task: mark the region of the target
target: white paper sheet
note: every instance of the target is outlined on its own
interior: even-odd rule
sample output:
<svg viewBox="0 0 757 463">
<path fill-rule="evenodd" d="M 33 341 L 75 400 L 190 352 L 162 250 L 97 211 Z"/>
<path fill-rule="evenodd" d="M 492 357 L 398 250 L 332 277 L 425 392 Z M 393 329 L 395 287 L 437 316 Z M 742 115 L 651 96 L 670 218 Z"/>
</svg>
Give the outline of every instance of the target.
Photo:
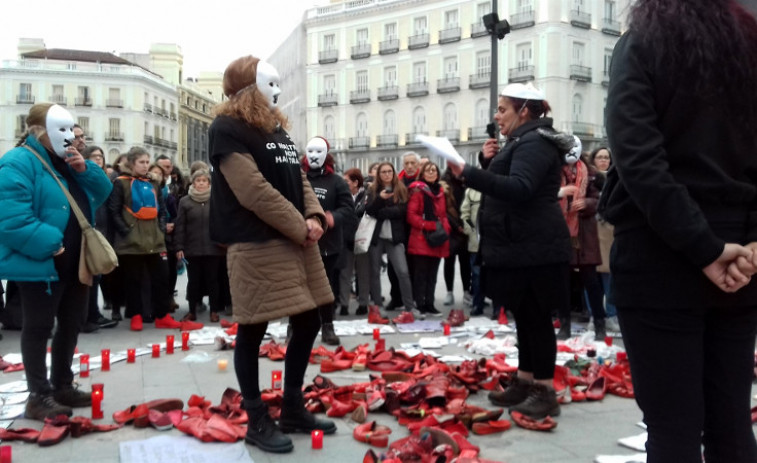
<svg viewBox="0 0 757 463">
<path fill-rule="evenodd" d="M 205 443 L 189 436 L 159 436 L 150 439 L 124 442 L 119 443 L 119 451 L 120 463 L 215 463 L 219 462 L 230 463 L 254 463 L 243 441 L 232 444 L 226 443 Z"/>
<path fill-rule="evenodd" d="M 646 445 L 648 434 L 645 432 L 638 435 L 622 438 L 617 441 L 622 446 L 638 451 L 642 452 L 646 452 Z"/>
<path fill-rule="evenodd" d="M 640 454 L 630 455 L 625 456 L 619 455 L 599 455 L 594 459 L 594 463 L 646 463 L 647 460 L 645 452 Z"/>
<path fill-rule="evenodd" d="M 435 154 L 443 157 L 449 162 L 459 165 L 463 165 L 465 161 L 456 150 L 449 140 L 445 137 L 434 137 L 422 135 L 417 135 L 415 139 Z"/>
</svg>

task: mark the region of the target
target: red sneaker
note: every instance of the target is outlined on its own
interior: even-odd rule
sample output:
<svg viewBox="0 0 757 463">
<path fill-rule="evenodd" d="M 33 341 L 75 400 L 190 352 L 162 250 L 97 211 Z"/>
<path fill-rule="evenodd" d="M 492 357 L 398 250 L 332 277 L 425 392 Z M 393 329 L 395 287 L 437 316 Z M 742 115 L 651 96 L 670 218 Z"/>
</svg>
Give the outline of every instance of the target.
<svg viewBox="0 0 757 463">
<path fill-rule="evenodd" d="M 415 319 L 413 315 L 412 312 L 407 311 L 403 311 L 396 317 L 391 320 L 395 324 L 401 324 L 412 323 L 416 320 Z"/>
<path fill-rule="evenodd" d="M 179 327 L 181 331 L 189 331 L 202 329 L 204 326 L 202 323 L 198 322 L 186 321 L 184 321 L 179 324 L 178 329 Z"/>
<path fill-rule="evenodd" d="M 143 327 L 143 320 L 141 315 L 134 315 L 131 319 L 130 325 L 130 329 L 133 331 L 142 331 Z"/>
<path fill-rule="evenodd" d="M 498 318 L 498 324 L 503 325 L 507 325 L 508 323 L 508 319 L 504 307 L 501 307 L 500 310 Z"/>
<path fill-rule="evenodd" d="M 178 329 L 182 327 L 182 323 L 175 320 L 170 314 L 166 314 L 164 317 L 155 319 L 155 327 L 159 329 Z"/>
</svg>

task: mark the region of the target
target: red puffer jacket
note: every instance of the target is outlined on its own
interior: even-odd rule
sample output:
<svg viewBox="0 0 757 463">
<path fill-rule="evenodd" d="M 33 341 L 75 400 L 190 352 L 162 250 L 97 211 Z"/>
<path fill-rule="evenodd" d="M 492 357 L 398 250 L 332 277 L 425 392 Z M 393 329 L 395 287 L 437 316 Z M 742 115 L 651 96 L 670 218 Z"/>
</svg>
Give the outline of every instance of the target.
<svg viewBox="0 0 757 463">
<path fill-rule="evenodd" d="M 446 213 L 446 202 L 444 192 L 440 187 L 438 194 L 434 195 L 427 184 L 421 181 L 415 181 L 409 187 L 411 194 L 407 208 L 407 221 L 411 228 L 408 246 L 408 254 L 443 258 L 449 256 L 449 241 L 438 247 L 429 246 L 423 234 L 423 230 L 432 231 L 436 229 L 436 220 L 424 220 L 424 195 L 432 198 L 435 213 L 441 222 L 446 232 L 450 234 L 450 227 Z"/>
</svg>

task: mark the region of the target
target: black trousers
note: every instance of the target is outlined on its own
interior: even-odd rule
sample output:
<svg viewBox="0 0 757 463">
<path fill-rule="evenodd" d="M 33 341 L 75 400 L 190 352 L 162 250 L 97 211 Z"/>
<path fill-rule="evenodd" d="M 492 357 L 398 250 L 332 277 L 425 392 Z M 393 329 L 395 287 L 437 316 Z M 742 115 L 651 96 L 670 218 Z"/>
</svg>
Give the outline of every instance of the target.
<svg viewBox="0 0 757 463">
<path fill-rule="evenodd" d="M 706 463 L 752 463 L 757 461 L 757 444 L 753 433 L 750 414 L 757 316 L 757 307 L 744 308 L 678 309 L 643 309 L 618 306 L 618 315 L 631 369 L 636 400 L 644 415 L 644 420 L 648 427 L 647 462 L 702 463 L 702 444 Z"/>
<path fill-rule="evenodd" d="M 568 264 L 555 264 L 539 266 L 508 269 L 488 269 L 485 273 L 487 293 L 495 303 L 496 312 L 500 303 L 513 313 L 517 326 L 517 335 L 519 351 L 519 370 L 532 373 L 537 380 L 553 378 L 556 358 L 556 339 L 551 316 L 552 311 L 567 306 L 569 302 L 568 275 Z"/>
<path fill-rule="evenodd" d="M 89 292 L 88 313 L 86 321 L 94 323 L 98 320 L 101 315 L 99 308 L 98 300 L 99 296 L 100 284 L 102 280 L 102 275 L 93 275 L 93 283 L 91 287 L 89 287 Z"/>
<path fill-rule="evenodd" d="M 465 245 L 461 245 L 459 251 L 444 259 L 444 278 L 447 291 L 452 292 L 454 287 L 455 275 L 454 276 L 455 264 L 455 260 L 458 259 L 460 266 L 460 274 L 464 291 L 471 292 L 471 276 L 472 276 L 470 260 L 470 254 Z"/>
<path fill-rule="evenodd" d="M 438 269 L 440 264 L 441 258 L 428 256 L 416 255 L 408 255 L 408 259 L 413 262 L 412 267 L 414 272 L 411 274 L 412 282 L 412 291 L 416 303 L 416 307 L 422 312 L 426 309 L 434 306 L 435 286 L 436 288 Z"/>
<path fill-rule="evenodd" d="M 220 274 L 218 270 L 221 264 L 222 256 L 211 256 L 203 256 L 185 257 L 188 263 L 187 268 L 188 283 L 187 284 L 187 299 L 189 303 L 189 309 L 191 313 L 196 313 L 196 305 L 202 300 L 204 292 L 208 291 L 210 306 L 210 311 L 219 313 L 224 311 L 224 307 L 220 279 Z"/>
<path fill-rule="evenodd" d="M 318 309 L 314 309 L 289 317 L 292 330 L 292 336 L 287 348 L 285 360 L 284 383 L 285 388 L 299 390 L 303 387 L 305 373 L 315 339 L 320 329 L 321 323 Z M 236 347 L 234 351 L 234 366 L 242 395 L 246 403 L 261 397 L 259 378 L 259 348 L 269 323 L 265 322 L 259 324 L 239 325 L 236 340 Z"/>
<path fill-rule="evenodd" d="M 119 255 L 119 263 L 122 269 L 125 285 L 126 307 L 125 317 L 129 318 L 139 314 L 145 317 L 161 318 L 167 314 L 169 310 L 170 295 L 168 285 L 168 275 L 167 256 L 155 253 L 142 255 Z M 150 307 L 144 307 L 144 291 L 149 291 Z"/>
<path fill-rule="evenodd" d="M 326 256 L 322 256 L 322 259 L 324 267 L 332 292 L 335 296 L 339 294 L 339 277 L 340 269 L 336 267 L 339 260 L 339 253 Z M 317 307 L 320 314 L 321 323 L 333 323 L 336 302 L 334 302 Z"/>
<path fill-rule="evenodd" d="M 80 330 L 86 318 L 89 295 L 89 287 L 79 282 L 77 275 L 72 275 L 69 280 L 49 283 L 45 282 L 17 282 L 23 313 L 23 323 L 21 335 L 21 352 L 29 391 L 38 394 L 45 394 L 56 388 L 69 385 L 73 383 L 72 361 Z M 47 376 L 46 357 L 48 339 L 57 318 L 57 326 L 51 343 L 51 362 L 50 381 Z"/>
</svg>

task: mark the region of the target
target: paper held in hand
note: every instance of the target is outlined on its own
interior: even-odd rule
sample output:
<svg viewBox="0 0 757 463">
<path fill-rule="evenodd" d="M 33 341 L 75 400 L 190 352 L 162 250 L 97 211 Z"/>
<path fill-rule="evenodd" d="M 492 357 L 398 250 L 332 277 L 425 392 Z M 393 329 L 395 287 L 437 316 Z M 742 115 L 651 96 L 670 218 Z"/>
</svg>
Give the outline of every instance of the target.
<svg viewBox="0 0 757 463">
<path fill-rule="evenodd" d="M 451 163 L 459 165 L 465 164 L 464 160 L 446 137 L 434 137 L 423 135 L 417 135 L 415 139 L 435 154 L 441 156 Z"/>
</svg>

